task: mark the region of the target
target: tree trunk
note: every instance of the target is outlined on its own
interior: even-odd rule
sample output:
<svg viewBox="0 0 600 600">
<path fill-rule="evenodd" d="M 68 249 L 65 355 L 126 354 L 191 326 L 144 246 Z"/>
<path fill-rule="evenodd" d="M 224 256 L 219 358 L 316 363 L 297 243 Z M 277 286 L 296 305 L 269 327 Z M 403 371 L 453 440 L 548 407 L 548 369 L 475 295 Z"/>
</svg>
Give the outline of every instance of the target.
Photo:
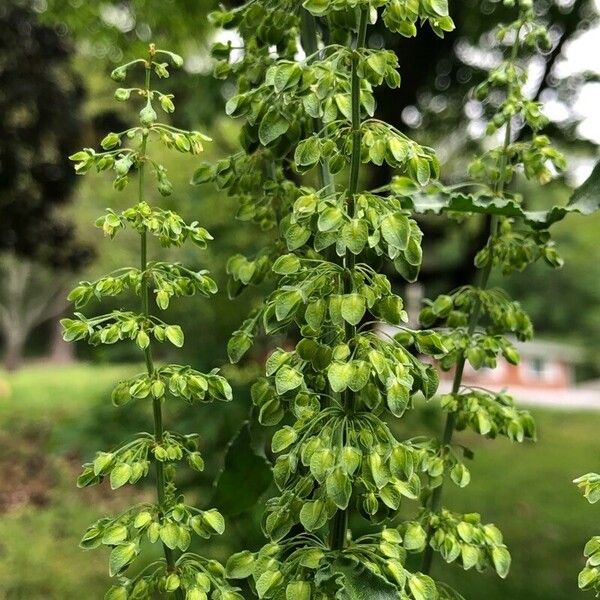
<svg viewBox="0 0 600 600">
<path fill-rule="evenodd" d="M 51 324 L 52 331 L 51 333 L 49 359 L 51 363 L 62 364 L 68 364 L 74 362 L 75 358 L 75 345 L 64 341 L 62 327 L 60 324 L 60 317 L 53 320 Z"/>
<path fill-rule="evenodd" d="M 18 370 L 23 364 L 25 340 L 25 336 L 19 331 L 15 331 L 7 332 L 5 343 L 5 350 L 3 362 L 6 370 L 11 371 Z"/>
</svg>

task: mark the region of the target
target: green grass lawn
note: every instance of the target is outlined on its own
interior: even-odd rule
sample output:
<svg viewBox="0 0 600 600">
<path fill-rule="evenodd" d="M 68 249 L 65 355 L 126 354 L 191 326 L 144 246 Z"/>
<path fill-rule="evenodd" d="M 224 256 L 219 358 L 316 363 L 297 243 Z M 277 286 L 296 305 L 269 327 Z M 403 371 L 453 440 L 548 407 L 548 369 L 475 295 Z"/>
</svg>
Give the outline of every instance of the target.
<svg viewBox="0 0 600 600">
<path fill-rule="evenodd" d="M 463 590 L 467 599 L 554 600 L 568 600 L 579 596 L 576 578 L 584 563 L 582 549 L 588 538 L 600 532 L 600 513 L 598 508 L 588 505 L 571 482 L 577 476 L 600 468 L 600 413 L 574 413 L 538 410 L 534 412 L 539 428 L 539 443 L 517 446 L 505 441 L 484 441 L 468 436 L 461 436 L 467 445 L 477 450 L 472 469 L 472 484 L 464 490 L 453 488 L 446 498 L 447 505 L 460 511 L 478 511 L 489 522 L 494 522 L 502 529 L 513 556 L 513 566 L 508 579 L 504 582 L 493 576 L 483 578 L 476 573 L 466 575 L 455 568 L 438 569 L 437 574 Z"/>
<path fill-rule="evenodd" d="M 116 381 L 136 371 L 135 366 L 127 365 L 96 366 L 83 363 L 66 366 L 43 364 L 28 367 L 15 373 L 8 374 L 0 372 L 0 407 L 0 425 L 7 426 L 13 418 L 18 421 L 24 419 L 34 421 L 47 419 L 58 423 L 63 419 L 74 419 L 82 417 L 89 411 L 90 403 L 97 403 L 108 399 Z"/>
<path fill-rule="evenodd" d="M 81 533 L 90 521 L 132 499 L 121 495 L 77 490 L 73 485 L 78 465 L 92 443 L 78 438 L 86 436 L 86 422 L 97 418 L 98 405 L 108 403 L 113 382 L 137 370 L 135 366 L 100 366 L 80 365 L 65 367 L 32 366 L 14 375 L 0 374 L 0 466 L 3 482 L 0 486 L 0 600 L 61 600 L 69 598 L 101 599 L 107 583 L 105 555 L 101 552 L 84 553 L 76 547 Z M 492 575 L 482 575 L 436 564 L 436 576 L 454 584 L 470 600 L 570 600 L 579 597 L 575 579 L 583 563 L 582 548 L 588 537 L 600 532 L 600 509 L 588 505 L 570 482 L 578 475 L 600 468 L 600 413 L 579 413 L 536 411 L 540 437 L 538 444 L 514 445 L 503 440 L 489 441 L 465 434 L 459 439 L 477 452 L 472 469 L 472 485 L 461 491 L 449 485 L 445 504 L 454 510 L 481 512 L 486 521 L 496 523 L 504 532 L 513 555 L 513 569 L 506 582 Z"/>
</svg>

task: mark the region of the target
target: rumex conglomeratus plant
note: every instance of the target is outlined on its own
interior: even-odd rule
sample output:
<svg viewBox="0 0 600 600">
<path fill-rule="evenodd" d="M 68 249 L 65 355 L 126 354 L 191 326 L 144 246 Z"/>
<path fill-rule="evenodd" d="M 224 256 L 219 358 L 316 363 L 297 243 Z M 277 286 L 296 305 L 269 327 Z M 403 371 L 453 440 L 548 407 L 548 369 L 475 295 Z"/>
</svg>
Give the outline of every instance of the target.
<svg viewBox="0 0 600 600">
<path fill-rule="evenodd" d="M 487 129 L 488 137 L 500 137 L 500 146 L 491 145 L 470 166 L 471 181 L 449 187 L 436 183 L 429 186 L 427 195 L 419 192 L 401 177 L 396 179 L 390 189 L 408 197 L 406 204 L 417 212 L 443 211 L 463 218 L 470 213 L 484 213 L 490 223 L 488 242 L 475 257 L 478 276 L 475 284 L 462 286 L 427 303 L 421 314 L 421 324 L 439 333 L 448 352 L 438 357 L 441 369 L 454 371 L 451 391 L 441 397 L 442 408 L 447 414 L 445 428 L 437 450 L 441 461 L 461 451 L 470 458 L 471 452 L 453 441 L 455 432 L 467 429 L 489 438 L 504 436 L 516 442 L 536 439 L 535 424 L 529 412 L 519 409 L 510 394 L 470 385 L 464 381 L 465 367 L 494 369 L 501 358 L 514 366 L 521 358 L 509 335 L 525 342 L 533 337 L 533 324 L 519 303 L 512 300 L 502 288 L 490 288 L 491 276 L 495 268 L 505 276 L 526 268 L 541 259 L 554 268 L 562 267 L 562 262 L 549 231 L 550 226 L 572 212 L 589 214 L 598 209 L 598 168 L 574 195 L 568 205 L 544 211 L 525 210 L 523 197 L 509 189 L 518 174 L 540 185 L 548 183 L 567 166 L 565 158 L 540 131 L 548 125 L 541 103 L 527 96 L 528 66 L 532 56 L 552 48 L 547 29 L 538 23 L 531 0 L 504 0 L 507 7 L 518 7 L 518 17 L 511 23 L 497 27 L 497 41 L 506 46 L 506 56 L 474 91 L 475 98 L 492 111 Z M 446 472 L 462 488 L 470 483 L 470 473 L 463 464 L 449 470 L 439 467 L 439 477 L 430 480 L 430 489 L 421 497 L 424 501 L 420 522 L 427 531 L 427 541 L 422 564 L 423 573 L 430 573 L 435 551 L 448 563 L 458 562 L 464 569 L 481 569 L 492 563 L 500 576 L 507 576 L 510 565 L 510 555 L 498 530 L 494 526 L 482 525 L 479 514 L 459 515 L 443 507 L 442 495 Z"/>
<path fill-rule="evenodd" d="M 226 570 L 231 579 L 246 579 L 258 598 L 299 599 L 401 598 L 419 600 L 460 597 L 446 585 L 408 568 L 406 555 L 424 550 L 427 532 L 419 521 L 403 521 L 398 514 L 404 502 L 418 501 L 428 481 L 446 468 L 459 472 L 462 463 L 453 455 L 442 461 L 433 440 L 396 438 L 390 423 L 404 415 L 418 392 L 431 399 L 438 387 L 437 370 L 418 355 L 443 356 L 448 351 L 437 331 L 403 331 L 395 337 L 380 334 L 381 325 L 403 327 L 408 317 L 383 270 L 393 268 L 409 282 L 416 279 L 421 261 L 421 231 L 399 196 L 361 188 L 361 165 L 388 163 L 418 190 L 440 175 L 436 154 L 375 117 L 375 86 L 399 87 L 398 57 L 390 50 L 369 48 L 369 26 L 381 19 L 389 30 L 409 37 L 417 34 L 417 25 L 430 25 L 439 36 L 454 28 L 445 0 L 406 3 L 396 0 L 308 0 L 303 4 L 265 0 L 213 15 L 215 23 L 238 30 L 243 43 L 242 56 L 232 59 L 232 45 L 218 44 L 217 76 L 236 75 L 238 92 L 227 102 L 228 113 L 244 119 L 241 135 L 243 150 L 213 167 L 204 164 L 194 175 L 195 184 L 212 181 L 240 200 L 239 218 L 256 222 L 275 238 L 253 257 L 235 256 L 228 262 L 232 296 L 248 285 L 272 278 L 276 288 L 230 338 L 229 357 L 237 363 L 250 348 L 258 332 L 297 337 L 296 345 L 277 348 L 267 359 L 266 374 L 251 390 L 261 424 L 279 427 L 273 436 L 274 477 L 281 494 L 267 501 L 263 525 L 270 542 L 257 552 L 244 551 L 230 558 Z M 373 531 L 363 536 L 352 536 L 350 526 L 360 514 Z M 298 60 L 300 40 L 305 58 Z"/>
<path fill-rule="evenodd" d="M 504 142 L 474 162 L 468 188 L 448 188 L 437 182 L 439 167 L 435 153 L 375 117 L 374 87 L 401 85 L 397 56 L 388 50 L 369 48 L 369 27 L 380 18 L 391 32 L 410 37 L 428 23 L 439 36 L 453 28 L 446 0 L 307 0 L 303 2 L 254 0 L 235 10 L 214 13 L 214 23 L 238 31 L 243 47 L 216 44 L 217 77 L 236 77 L 237 91 L 227 103 L 227 113 L 244 119 L 240 139 L 243 150 L 213 166 L 205 164 L 194 175 L 195 184 L 211 181 L 240 201 L 238 218 L 256 222 L 272 238 L 251 258 L 236 254 L 228 263 L 231 296 L 268 278 L 276 287 L 233 335 L 228 346 L 231 361 L 238 362 L 252 346 L 259 331 L 297 341 L 276 349 L 267 360 L 266 376 L 255 383 L 251 393 L 262 425 L 279 427 L 272 439 L 274 477 L 281 494 L 267 502 L 263 525 L 270 542 L 257 552 L 245 551 L 233 556 L 226 567 L 229 578 L 249 581 L 249 588 L 260 598 L 313 600 L 366 598 L 423 600 L 462 598 L 458 592 L 428 576 L 434 551 L 466 568 L 492 568 L 503 578 L 508 572 L 511 557 L 496 526 L 483 524 L 478 514 L 460 515 L 441 508 L 442 485 L 447 475 L 460 488 L 471 479 L 462 454 L 451 447 L 454 430 L 470 427 L 486 436 L 505 435 L 518 441 L 536 436 L 533 421 L 508 395 L 464 388 L 461 377 L 467 360 L 475 367 L 493 366 L 500 355 L 515 363 L 518 354 L 505 333 L 529 339 L 532 325 L 519 305 L 488 285 L 493 266 L 508 274 L 542 257 L 555 267 L 561 263 L 547 229 L 570 212 L 590 213 L 597 209 L 596 174 L 567 206 L 544 211 L 526 211 L 520 197 L 507 189 L 518 169 L 543 184 L 565 165 L 562 157 L 539 132 L 546 124 L 539 105 L 523 94 L 526 75 L 520 52 L 548 46 L 546 31 L 534 23 L 531 1 L 521 0 L 517 21 L 499 30 L 500 41 L 506 39 L 510 54 L 477 91 L 480 100 L 502 98 L 489 127 L 490 135 L 501 129 Z M 423 310 L 423 323 L 442 328 L 409 330 L 403 305 L 384 273 L 392 267 L 409 282 L 417 278 L 422 257 L 420 231 L 413 215 L 432 211 L 492 216 L 490 241 L 477 257 L 481 281 L 438 298 Z M 439 360 L 443 369 L 455 368 L 453 393 L 442 398 L 449 420 L 443 439 L 397 439 L 393 423 L 411 409 L 417 393 L 431 399 L 438 389 L 438 372 L 424 356 Z M 361 165 L 385 163 L 400 172 L 389 187 L 372 190 L 361 188 Z M 415 520 L 402 520 L 400 506 L 413 501 L 419 512 Z M 359 515 L 372 525 L 370 534 L 354 537 L 350 527 L 359 526 Z M 534 135 L 525 141 L 517 139 L 512 125 L 522 122 Z M 408 554 L 423 554 L 422 573 L 408 568 Z M 382 325 L 400 328 L 393 337 L 382 332 Z"/>
<path fill-rule="evenodd" d="M 93 300 L 117 296 L 129 292 L 141 298 L 139 312 L 116 310 L 90 319 L 80 312 L 62 322 L 66 341 L 85 340 L 92 345 L 131 341 L 143 352 L 146 369 L 130 379 L 118 383 L 112 395 L 113 405 L 120 407 L 132 401 L 147 402 L 153 413 L 154 431 L 140 433 L 110 452 L 98 452 L 93 461 L 84 465 L 77 484 L 81 487 L 96 485 L 107 479 L 114 490 L 152 475 L 156 482 L 156 502 L 144 502 L 128 507 L 116 516 L 103 518 L 89 527 L 80 544 L 86 550 L 104 546 L 110 547 L 109 574 L 118 580 L 106 593 L 106 600 L 147 599 L 166 596 L 189 600 L 241 600 L 242 596 L 224 579 L 224 569 L 217 561 L 207 559 L 190 550 L 193 535 L 206 539 L 223 533 L 225 525 L 222 515 L 216 509 L 202 510 L 187 504 L 175 485 L 178 464 L 185 463 L 198 472 L 204 469 L 197 433 L 183 434 L 163 427 L 163 406 L 175 400 L 181 400 L 194 407 L 213 401 L 231 401 L 232 393 L 229 384 L 217 371 L 202 373 L 186 365 L 156 363 L 154 356 L 155 344 L 166 342 L 179 349 L 184 344 L 184 335 L 180 326 L 165 323 L 151 308 L 166 310 L 173 298 L 198 294 L 207 297 L 216 292 L 216 284 L 205 270 L 194 271 L 179 263 L 149 260 L 150 241 L 155 240 L 164 248 L 180 247 L 187 241 L 202 249 L 212 237 L 198 222 L 187 223 L 175 212 L 148 203 L 147 175 L 154 174 L 158 191 L 164 196 L 171 195 L 172 187 L 165 168 L 148 152 L 154 141 L 183 153 L 199 154 L 208 138 L 197 131 L 185 131 L 158 120 L 157 107 L 170 114 L 174 111 L 173 96 L 151 87 L 153 73 L 161 79 L 169 76 L 169 61 L 179 68 L 183 62 L 181 56 L 151 46 L 147 57 L 135 60 L 115 69 L 111 77 L 120 83 L 137 67 L 141 67 L 145 75 L 142 87 L 118 88 L 115 93 L 116 100 L 140 99 L 139 124 L 119 133 L 109 133 L 101 142 L 102 151 L 87 148 L 71 156 L 77 172 L 83 174 L 92 170 L 113 172 L 115 190 L 128 190 L 129 179 L 137 176 L 136 203 L 122 212 L 110 210 L 95 223 L 112 239 L 128 230 L 140 238 L 140 267 L 124 267 L 93 282 L 81 282 L 68 296 L 79 309 Z M 146 543 L 162 545 L 163 558 L 144 564 L 143 568 L 130 568 Z"/>
</svg>

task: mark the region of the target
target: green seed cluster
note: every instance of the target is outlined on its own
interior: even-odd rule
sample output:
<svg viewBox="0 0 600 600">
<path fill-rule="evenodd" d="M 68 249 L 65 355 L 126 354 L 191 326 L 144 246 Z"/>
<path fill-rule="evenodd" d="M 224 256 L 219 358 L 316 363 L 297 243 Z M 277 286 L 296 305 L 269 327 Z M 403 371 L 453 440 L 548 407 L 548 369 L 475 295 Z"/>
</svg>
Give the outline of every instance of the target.
<svg viewBox="0 0 600 600">
<path fill-rule="evenodd" d="M 231 401 L 232 393 L 229 383 L 216 371 L 206 374 L 184 365 L 170 364 L 154 365 L 153 342 L 166 342 L 179 349 L 184 343 L 184 333 L 179 325 L 166 323 L 150 311 L 150 294 L 154 295 L 156 308 L 165 311 L 173 298 L 198 294 L 207 298 L 218 290 L 207 271 L 192 271 L 181 264 L 148 260 L 148 240 L 156 239 L 162 248 L 179 247 L 188 241 L 202 250 L 213 237 L 196 222 L 187 223 L 175 212 L 152 206 L 146 201 L 145 174 L 149 168 L 154 172 L 158 195 L 170 195 L 172 188 L 165 168 L 148 153 L 149 142 L 155 140 L 182 153 L 199 154 L 208 138 L 199 132 L 181 130 L 160 122 L 154 106 L 158 103 L 166 114 L 174 111 L 173 96 L 150 88 L 151 74 L 164 78 L 169 77 L 169 64 L 157 60 L 162 56 L 178 67 L 184 62 L 178 55 L 151 47 L 147 58 L 135 60 L 114 70 L 111 77 L 123 82 L 134 66 L 143 66 L 146 84 L 140 88 L 120 88 L 114 93 L 118 102 L 141 97 L 143 106 L 139 113 L 140 125 L 118 133 L 110 133 L 101 141 L 102 151 L 87 148 L 71 156 L 78 173 L 112 171 L 115 190 L 125 190 L 131 177 L 138 175 L 137 204 L 119 213 L 109 209 L 95 224 L 111 239 L 128 229 L 140 238 L 140 268 L 125 267 L 92 282 L 81 282 L 68 296 L 78 309 L 93 301 L 129 293 L 141 298 L 141 312 L 116 310 L 93 318 L 77 312 L 75 318 L 62 320 L 66 341 L 84 340 L 91 344 L 113 344 L 122 340 L 134 342 L 144 355 L 146 371 L 117 384 L 112 395 L 113 404 L 118 407 L 133 401 L 145 401 L 152 405 L 154 417 L 154 433 L 142 432 L 110 452 L 98 452 L 93 461 L 85 464 L 77 483 L 81 487 L 96 485 L 107 479 L 113 490 L 138 482 L 155 471 L 157 502 L 143 502 L 127 508 L 115 516 L 103 518 L 89 527 L 80 544 L 86 550 L 103 546 L 110 548 L 109 574 L 117 580 L 105 595 L 106 600 L 141 600 L 165 596 L 188 600 L 240 600 L 243 596 L 224 579 L 225 569 L 216 561 L 207 559 L 190 551 L 193 535 L 204 539 L 224 533 L 225 521 L 216 509 L 203 510 L 187 505 L 176 484 L 178 467 L 184 463 L 197 472 L 205 468 L 197 434 L 186 434 L 165 430 L 162 423 L 162 409 L 167 402 L 180 398 L 192 405 L 215 401 Z M 146 544 L 161 544 L 164 557 L 145 564 L 143 569 L 132 567 Z"/>
</svg>

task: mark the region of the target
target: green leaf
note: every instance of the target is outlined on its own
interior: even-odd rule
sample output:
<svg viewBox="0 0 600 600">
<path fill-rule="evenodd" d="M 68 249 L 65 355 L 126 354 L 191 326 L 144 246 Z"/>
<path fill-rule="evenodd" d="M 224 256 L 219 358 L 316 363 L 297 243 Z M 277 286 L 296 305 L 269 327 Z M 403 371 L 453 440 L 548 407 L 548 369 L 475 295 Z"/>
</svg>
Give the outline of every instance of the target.
<svg viewBox="0 0 600 600">
<path fill-rule="evenodd" d="M 303 505 L 300 514 L 300 520 L 302 524 L 307 531 L 312 532 L 317 530 L 324 526 L 327 521 L 327 512 L 325 502 L 321 500 L 316 500 L 307 502 Z"/>
<path fill-rule="evenodd" d="M 253 553 L 247 551 L 243 551 L 231 556 L 228 560 L 226 566 L 226 574 L 227 578 L 236 579 L 244 579 L 248 577 L 252 574 L 255 562 Z"/>
<path fill-rule="evenodd" d="M 342 229 L 342 234 L 341 239 L 349 250 L 356 255 L 361 253 L 367 244 L 368 238 L 368 225 L 366 221 L 361 219 L 355 219 L 350 222 L 345 224 Z"/>
<path fill-rule="evenodd" d="M 431 7 L 438 15 L 443 17 L 448 15 L 448 0 L 430 0 Z"/>
<path fill-rule="evenodd" d="M 165 522 L 160 528 L 160 539 L 168 548 L 173 549 L 177 547 L 179 539 L 179 527 L 175 523 L 171 522 Z"/>
<path fill-rule="evenodd" d="M 286 275 L 295 273 L 299 270 L 301 265 L 300 260 L 296 255 L 290 254 L 280 256 L 273 265 L 272 270 L 276 273 L 282 275 Z"/>
<path fill-rule="evenodd" d="M 279 571 L 271 571 L 267 570 L 261 575 L 256 582 L 256 591 L 260 599 L 270 596 L 269 592 L 279 586 L 283 580 L 283 574 Z"/>
<path fill-rule="evenodd" d="M 106 593 L 104 596 L 104 600 L 127 600 L 128 597 L 127 588 L 120 586 L 112 586 Z"/>
<path fill-rule="evenodd" d="M 104 533 L 102 537 L 102 544 L 106 545 L 110 545 L 114 546 L 119 544 L 127 539 L 128 529 L 123 525 L 113 525 L 108 528 Z"/>
<path fill-rule="evenodd" d="M 410 390 L 408 389 L 398 381 L 394 381 L 387 387 L 387 404 L 390 411 L 394 416 L 398 418 L 402 417 L 408 406 L 410 398 Z"/>
<path fill-rule="evenodd" d="M 208 182 L 212 180 L 215 175 L 215 171 L 213 167 L 210 163 L 203 163 L 197 168 L 192 177 L 191 181 L 191 185 L 200 185 Z"/>
<path fill-rule="evenodd" d="M 326 479 L 326 487 L 327 495 L 332 502 L 341 510 L 345 510 L 348 506 L 352 492 L 352 485 L 349 477 L 339 466 L 338 468 L 333 469 Z"/>
<path fill-rule="evenodd" d="M 115 466 L 112 470 L 110 476 L 110 483 L 112 490 L 117 489 L 121 487 L 126 484 L 129 480 L 132 474 L 132 467 L 128 464 L 122 463 Z"/>
<path fill-rule="evenodd" d="M 252 346 L 253 338 L 250 334 L 242 331 L 239 331 L 234 333 L 228 342 L 227 349 L 229 360 L 234 364 L 238 363 L 241 359 Z"/>
<path fill-rule="evenodd" d="M 215 509 L 210 510 L 206 511 L 202 514 L 202 519 L 205 525 L 206 525 L 214 532 L 220 535 L 224 534 L 225 528 L 225 522 L 224 518 L 219 511 Z"/>
<path fill-rule="evenodd" d="M 128 543 L 116 547 L 112 550 L 109 559 L 109 570 L 110 576 L 114 576 L 121 572 L 124 568 L 132 562 L 138 552 L 136 544 L 132 543 Z"/>
<path fill-rule="evenodd" d="M 316 137 L 311 137 L 299 143 L 295 152 L 294 159 L 297 166 L 302 166 L 307 167 L 315 165 L 321 159 L 321 145 L 319 139 Z"/>
<path fill-rule="evenodd" d="M 327 596 L 333 600 L 397 600 L 400 596 L 398 588 L 378 574 L 376 574 L 363 564 L 352 558 L 343 557 L 338 559 L 332 564 L 328 565 L 317 573 L 317 584 L 321 588 L 328 584 L 327 591 L 332 590 Z"/>
<path fill-rule="evenodd" d="M 278 321 L 282 321 L 292 313 L 303 300 L 302 294 L 299 289 L 285 291 L 278 294 L 275 300 L 275 307 L 276 317 Z"/>
<path fill-rule="evenodd" d="M 341 307 L 341 314 L 345 321 L 354 326 L 358 325 L 361 321 L 366 311 L 366 299 L 360 294 L 355 293 L 353 294 L 348 294 L 343 297 Z"/>
<path fill-rule="evenodd" d="M 271 108 L 265 115 L 260 123 L 259 132 L 259 141 L 265 146 L 267 146 L 276 140 L 287 132 L 290 126 L 289 122 L 276 108 Z"/>
<path fill-rule="evenodd" d="M 320 232 L 326 232 L 336 230 L 342 222 L 344 217 L 343 211 L 336 207 L 327 207 L 320 213 L 317 225 Z"/>
<path fill-rule="evenodd" d="M 168 325 L 165 330 L 165 334 L 168 340 L 175 346 L 179 348 L 183 347 L 184 341 L 184 335 L 182 330 L 180 326 L 176 325 Z"/>
<path fill-rule="evenodd" d="M 423 527 L 418 523 L 414 522 L 409 524 L 404 535 L 404 545 L 407 550 L 412 551 L 422 551 L 425 546 L 427 539 L 427 535 Z"/>
<path fill-rule="evenodd" d="M 437 590 L 434 581 L 428 576 L 421 574 L 415 574 L 410 577 L 408 582 L 410 590 L 415 600 L 437 600 Z"/>
<path fill-rule="evenodd" d="M 592 568 L 586 567 L 579 573 L 578 580 L 578 585 L 580 589 L 585 590 L 590 588 L 598 578 L 600 574 L 599 570 L 596 568 Z"/>
<path fill-rule="evenodd" d="M 293 581 L 288 584 L 286 588 L 286 600 L 311 600 L 312 595 L 311 592 L 311 586 L 310 582 L 306 581 L 301 581 Z"/>
<path fill-rule="evenodd" d="M 323 16 L 329 10 L 330 0 L 305 0 L 303 3 L 303 7 L 312 14 L 316 16 Z"/>
<path fill-rule="evenodd" d="M 461 463 L 456 463 L 452 468 L 450 472 L 451 478 L 456 485 L 463 488 L 469 485 L 471 478 L 469 470 Z"/>
<path fill-rule="evenodd" d="M 502 579 L 506 578 L 509 572 L 511 564 L 511 557 L 509 552 L 507 548 L 502 546 L 495 546 L 492 550 L 492 557 L 495 569 L 498 574 Z"/>
<path fill-rule="evenodd" d="M 418 265 L 413 265 L 407 261 L 403 255 L 399 255 L 394 261 L 394 265 L 397 271 L 404 279 L 410 283 L 414 283 L 417 279 L 419 274 L 420 269 Z"/>
<path fill-rule="evenodd" d="M 273 85 L 277 93 L 279 93 L 289 87 L 291 87 L 299 81 L 302 75 L 302 69 L 298 63 L 285 63 L 276 66 L 273 78 Z"/>
<path fill-rule="evenodd" d="M 272 482 L 271 468 L 264 456 L 257 454 L 253 447 L 249 423 L 245 423 L 229 444 L 226 451 L 224 467 L 217 479 L 211 502 L 224 516 L 235 516 L 254 508 L 262 495 L 266 492 Z"/>
<path fill-rule="evenodd" d="M 298 436 L 297 432 L 293 428 L 289 426 L 285 426 L 274 434 L 272 439 L 271 446 L 273 453 L 279 453 L 287 448 L 297 440 Z"/>
<path fill-rule="evenodd" d="M 334 362 L 329 366 L 327 374 L 329 382 L 333 391 L 337 393 L 344 391 L 347 387 L 353 375 L 353 368 L 351 363 L 346 363 Z"/>
<path fill-rule="evenodd" d="M 436 584 L 438 591 L 439 600 L 465 600 L 465 598 L 447 584 L 442 582 L 436 582 Z"/>
<path fill-rule="evenodd" d="M 397 213 L 395 214 L 389 215 L 382 220 L 381 225 L 381 231 L 385 241 L 391 246 L 403 250 L 407 248 L 410 236 L 410 220 L 404 215 Z"/>
<path fill-rule="evenodd" d="M 275 378 L 276 387 L 278 395 L 282 395 L 290 391 L 296 389 L 302 385 L 304 381 L 302 373 L 286 364 L 277 371 Z"/>
</svg>

